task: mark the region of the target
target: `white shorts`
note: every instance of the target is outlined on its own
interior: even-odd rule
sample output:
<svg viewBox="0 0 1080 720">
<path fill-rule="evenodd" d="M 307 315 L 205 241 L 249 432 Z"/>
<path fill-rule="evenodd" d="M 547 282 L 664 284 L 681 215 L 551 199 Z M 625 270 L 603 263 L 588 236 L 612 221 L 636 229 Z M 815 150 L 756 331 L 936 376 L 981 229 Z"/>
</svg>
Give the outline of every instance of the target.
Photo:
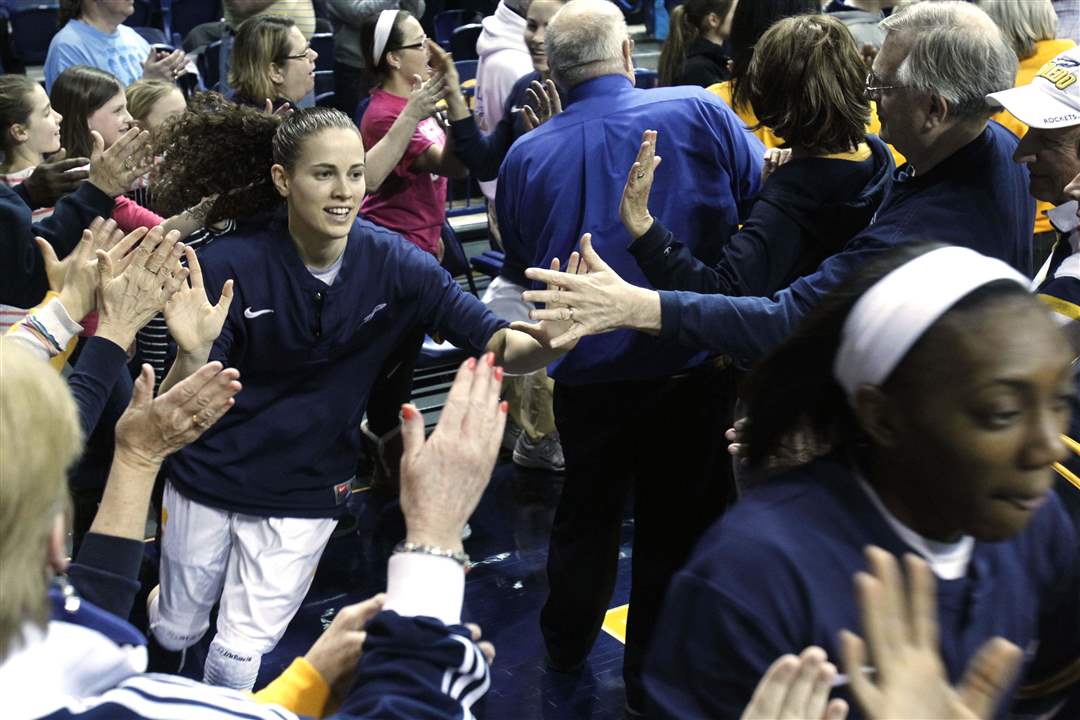
<svg viewBox="0 0 1080 720">
<path fill-rule="evenodd" d="M 162 537 L 159 598 L 150 609 L 150 628 L 165 647 L 177 649 L 195 644 L 208 629 L 210 611 L 220 597 L 217 631 L 219 641 L 235 650 L 264 654 L 275 647 L 307 594 L 320 557 L 338 521 L 332 518 L 276 518 L 234 513 L 202 505 L 181 494 L 167 481 L 162 502 Z"/>
<path fill-rule="evenodd" d="M 516 284 L 502 277 L 495 277 L 485 291 L 481 301 L 497 316 L 510 322 L 521 321 L 530 323 L 529 311 L 536 308 L 534 304 L 523 301 L 520 294 L 530 288 L 526 288 Z"/>
</svg>

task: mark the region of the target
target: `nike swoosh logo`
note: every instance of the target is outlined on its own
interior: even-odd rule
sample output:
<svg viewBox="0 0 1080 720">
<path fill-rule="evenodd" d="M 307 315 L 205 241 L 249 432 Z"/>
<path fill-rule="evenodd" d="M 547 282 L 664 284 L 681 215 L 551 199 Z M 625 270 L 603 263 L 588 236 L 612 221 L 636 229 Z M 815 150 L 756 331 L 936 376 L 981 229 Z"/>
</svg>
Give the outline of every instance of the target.
<svg viewBox="0 0 1080 720">
<path fill-rule="evenodd" d="M 244 310 L 244 316 L 249 319 L 251 319 L 267 314 L 275 312 L 273 309 L 266 309 L 257 311 L 253 311 L 251 307 L 249 307 Z"/>
</svg>

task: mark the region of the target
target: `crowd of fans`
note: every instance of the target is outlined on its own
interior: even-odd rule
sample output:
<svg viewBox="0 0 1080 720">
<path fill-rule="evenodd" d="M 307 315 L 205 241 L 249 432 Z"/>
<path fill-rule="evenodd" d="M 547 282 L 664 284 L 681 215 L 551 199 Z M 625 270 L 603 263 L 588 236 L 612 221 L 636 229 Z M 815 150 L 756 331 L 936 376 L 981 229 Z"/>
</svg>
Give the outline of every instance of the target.
<svg viewBox="0 0 1080 720">
<path fill-rule="evenodd" d="M 0 75 L 0 326 L 0 684 L 7 718 L 275 717 L 468 718 L 481 713 L 496 649 L 462 621 L 468 525 L 508 437 L 514 463 L 565 473 L 547 552 L 548 597 L 538 619 L 550 672 L 582 673 L 615 589 L 624 507 L 633 499 L 635 526 L 623 676 L 627 715 L 672 718 L 1075 718 L 1080 712 L 1080 67 L 1076 7 L 1047 0 L 690 0 L 674 9 L 657 88 L 635 88 L 634 45 L 621 9 L 607 0 L 502 0 L 482 25 L 475 98 L 467 97 L 452 56 L 425 35 L 423 3 L 332 0 L 338 108 L 313 107 L 316 17 L 310 0 L 226 1 L 223 92 L 186 93 L 176 82 L 193 69 L 183 51 L 159 51 L 122 24 L 132 5 L 108 0 L 65 0 L 41 85 L 20 74 Z M 350 497 L 359 456 L 371 459 L 374 489 L 399 499 L 406 531 L 388 560 L 386 592 L 341 610 L 306 654 L 254 693 L 260 666 L 293 619 Z M 503 268 L 479 299 L 444 270 L 448 178 L 480 181 Z M 410 399 L 415 360 L 429 333 L 467 351 L 433 434 Z M 160 585 L 139 586 L 148 513 L 159 517 Z M 185 653 L 211 630 L 202 683 L 179 676 Z M 145 628 L 129 623 L 139 590 L 148 590 Z"/>
</svg>

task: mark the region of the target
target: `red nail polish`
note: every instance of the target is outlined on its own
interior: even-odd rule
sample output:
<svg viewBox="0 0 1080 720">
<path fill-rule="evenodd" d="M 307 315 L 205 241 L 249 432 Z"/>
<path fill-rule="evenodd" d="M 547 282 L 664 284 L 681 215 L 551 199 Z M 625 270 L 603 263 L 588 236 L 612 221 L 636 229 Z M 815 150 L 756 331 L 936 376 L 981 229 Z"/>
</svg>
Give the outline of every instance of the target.
<svg viewBox="0 0 1080 720">
<path fill-rule="evenodd" d="M 477 363 L 476 358 L 469 358 L 467 362 L 467 367 L 470 371 L 471 370 L 475 369 Z"/>
<path fill-rule="evenodd" d="M 401 413 L 403 417 L 406 421 L 412 420 L 414 416 L 414 412 L 410 406 L 406 405 L 402 405 L 401 409 Z"/>
<path fill-rule="evenodd" d="M 502 401 L 499 408 L 502 413 L 508 413 L 508 402 L 506 401 Z"/>
<path fill-rule="evenodd" d="M 495 377 L 497 381 L 502 381 L 504 373 L 504 369 L 500 366 L 496 366 L 494 371 Z"/>
<path fill-rule="evenodd" d="M 495 358 L 494 353 L 490 352 L 485 355 L 485 360 L 488 367 L 493 367 L 495 363 Z"/>
</svg>

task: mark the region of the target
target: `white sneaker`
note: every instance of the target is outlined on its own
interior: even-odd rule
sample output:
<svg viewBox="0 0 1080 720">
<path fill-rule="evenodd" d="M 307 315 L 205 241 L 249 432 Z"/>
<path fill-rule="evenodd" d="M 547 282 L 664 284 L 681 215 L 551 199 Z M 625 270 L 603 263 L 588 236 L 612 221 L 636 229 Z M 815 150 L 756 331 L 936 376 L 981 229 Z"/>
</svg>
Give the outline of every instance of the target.
<svg viewBox="0 0 1080 720">
<path fill-rule="evenodd" d="M 551 472 L 559 473 L 565 471 L 565 462 L 557 430 L 535 441 L 530 438 L 527 433 L 522 432 L 515 445 L 513 452 L 513 462 L 517 465 L 528 468 L 547 470 Z"/>
</svg>

